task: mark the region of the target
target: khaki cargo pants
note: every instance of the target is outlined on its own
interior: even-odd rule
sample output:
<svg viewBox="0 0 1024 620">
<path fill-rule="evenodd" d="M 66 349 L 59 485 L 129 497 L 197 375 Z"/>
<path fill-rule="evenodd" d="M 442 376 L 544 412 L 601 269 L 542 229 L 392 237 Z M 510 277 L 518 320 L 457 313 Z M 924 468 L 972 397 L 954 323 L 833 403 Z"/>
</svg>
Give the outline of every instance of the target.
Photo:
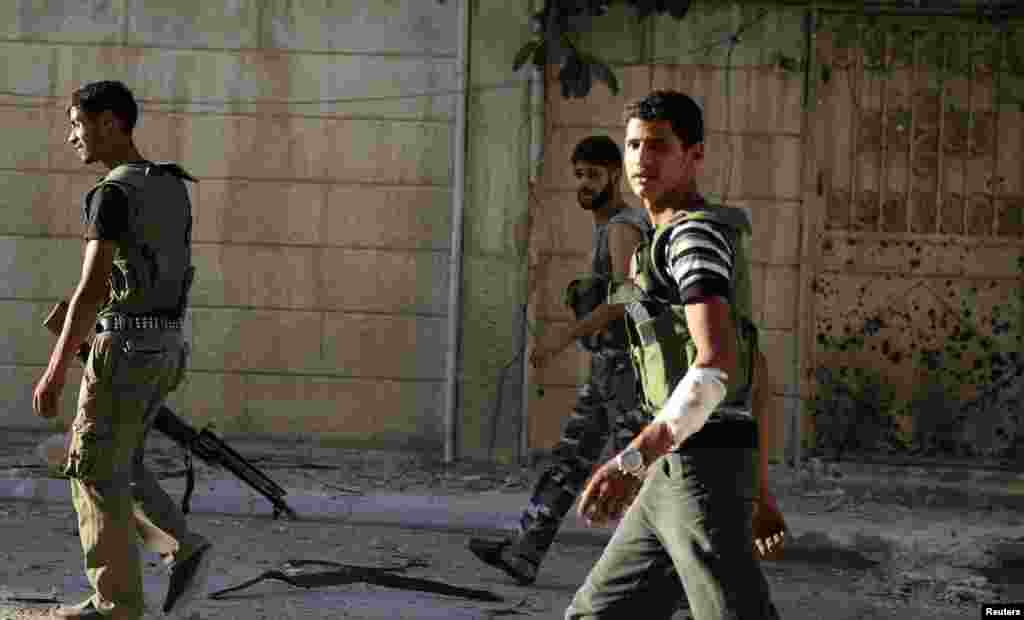
<svg viewBox="0 0 1024 620">
<path fill-rule="evenodd" d="M 169 568 L 208 543 L 201 535 L 189 532 L 182 512 L 143 463 L 145 437 L 161 404 L 183 379 L 188 350 L 179 331 L 140 330 L 100 333 L 95 339 L 83 373 L 75 419 L 62 447 L 54 450 L 54 444 L 39 446 L 46 459 L 70 477 L 73 503 L 77 513 L 87 576 L 94 590 L 92 603 L 103 614 L 115 619 L 134 620 L 142 618 L 144 605 L 139 538 L 147 549 L 160 555 Z"/>
</svg>

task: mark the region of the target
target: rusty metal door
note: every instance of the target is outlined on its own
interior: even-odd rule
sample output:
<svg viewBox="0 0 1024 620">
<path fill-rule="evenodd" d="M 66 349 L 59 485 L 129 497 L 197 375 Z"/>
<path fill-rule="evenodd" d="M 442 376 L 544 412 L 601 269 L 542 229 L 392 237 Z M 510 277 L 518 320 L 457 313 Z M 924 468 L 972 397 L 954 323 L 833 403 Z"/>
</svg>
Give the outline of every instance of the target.
<svg viewBox="0 0 1024 620">
<path fill-rule="evenodd" d="M 803 436 L 806 447 L 967 457 L 1024 458 L 1024 422 L 1012 406 L 1014 376 L 1019 380 L 1022 325 L 1021 280 L 1024 269 L 1024 30 L 1019 23 L 994 25 L 955 18 L 910 19 L 819 13 L 813 27 L 807 134 L 808 199 L 802 251 L 801 376 L 805 408 Z"/>
</svg>

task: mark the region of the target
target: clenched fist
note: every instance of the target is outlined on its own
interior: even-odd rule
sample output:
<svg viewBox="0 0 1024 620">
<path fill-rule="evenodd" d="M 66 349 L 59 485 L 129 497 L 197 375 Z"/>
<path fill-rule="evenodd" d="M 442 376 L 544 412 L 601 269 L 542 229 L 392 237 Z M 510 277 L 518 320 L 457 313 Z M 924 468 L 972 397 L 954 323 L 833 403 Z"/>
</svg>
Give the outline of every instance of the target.
<svg viewBox="0 0 1024 620">
<path fill-rule="evenodd" d="M 764 494 L 755 501 L 753 516 L 753 528 L 754 550 L 755 556 L 760 560 L 776 560 L 781 558 L 785 539 L 788 529 L 782 514 L 777 505 L 774 497 L 769 494 Z"/>
</svg>

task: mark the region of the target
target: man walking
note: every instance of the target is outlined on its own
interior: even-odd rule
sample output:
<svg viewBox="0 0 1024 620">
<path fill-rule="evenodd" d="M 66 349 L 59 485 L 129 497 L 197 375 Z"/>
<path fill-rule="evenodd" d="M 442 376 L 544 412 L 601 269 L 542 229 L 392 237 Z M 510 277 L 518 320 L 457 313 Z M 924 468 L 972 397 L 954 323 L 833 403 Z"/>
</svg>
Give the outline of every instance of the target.
<svg viewBox="0 0 1024 620">
<path fill-rule="evenodd" d="M 202 586 L 211 546 L 204 537 L 188 530 L 184 516 L 143 463 L 144 439 L 162 402 L 182 381 L 188 352 L 180 329 L 193 272 L 191 261 L 191 206 L 184 180 L 196 181 L 176 164 L 148 162 L 140 155 L 131 138 L 139 111 L 131 91 L 119 81 L 91 82 L 73 93 L 68 110 L 70 132 L 67 140 L 84 164 L 98 162 L 110 171 L 86 194 L 83 203 L 85 249 L 80 281 L 71 297 L 62 330 L 33 395 L 33 409 L 39 417 L 54 418 L 68 367 L 81 345 L 92 339 L 62 469 L 70 478 L 87 575 L 95 593 L 81 604 L 54 609 L 52 618 L 136 620 L 143 617 L 144 603 L 138 537 L 149 550 L 160 554 L 171 575 L 163 612 L 181 612 Z"/>
<path fill-rule="evenodd" d="M 585 138 L 575 147 L 571 160 L 576 181 L 578 204 L 594 217 L 594 248 L 591 277 L 575 281 L 568 289 L 567 300 L 577 311 L 579 320 L 537 347 L 530 360 L 538 369 L 575 340 L 592 353 L 589 380 L 580 387 L 576 405 L 553 452 L 554 461 L 539 477 L 515 534 L 502 540 L 470 539 L 469 548 L 481 560 L 504 571 L 522 585 L 531 584 L 559 528 L 612 435 L 619 451 L 642 429 L 646 421 L 639 416 L 636 400 L 635 377 L 627 353 L 622 309 L 604 305 L 609 283 L 624 280 L 628 272 L 630 256 L 651 228 L 645 212 L 626 205 L 621 196 L 622 159 L 618 145 L 608 136 L 596 135 Z"/>
<path fill-rule="evenodd" d="M 696 179 L 704 157 L 702 113 L 692 98 L 674 91 L 657 91 L 626 107 L 625 171 L 633 191 L 639 196 L 656 229 L 649 242 L 637 249 L 632 267 L 633 279 L 611 295 L 611 301 L 626 307 L 629 340 L 642 389 L 642 406 L 654 419 L 625 449 L 595 472 L 580 499 L 579 514 L 595 524 L 622 516 L 615 533 L 566 611 L 565 618 L 670 618 L 685 595 L 695 620 L 760 620 L 778 617 L 753 549 L 754 512 L 770 518 L 775 504 L 758 496 L 758 428 L 750 410 L 753 367 L 759 358 L 756 328 L 751 321 L 750 266 L 746 253 L 751 224 L 742 210 L 708 204 L 697 191 Z"/>
</svg>

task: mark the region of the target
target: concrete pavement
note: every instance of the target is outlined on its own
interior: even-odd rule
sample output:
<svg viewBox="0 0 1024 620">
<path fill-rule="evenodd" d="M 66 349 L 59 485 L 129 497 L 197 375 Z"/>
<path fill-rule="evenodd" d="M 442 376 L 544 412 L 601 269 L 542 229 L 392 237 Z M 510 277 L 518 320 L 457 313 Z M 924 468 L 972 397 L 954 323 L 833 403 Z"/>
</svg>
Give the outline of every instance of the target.
<svg viewBox="0 0 1024 620">
<path fill-rule="evenodd" d="M 786 555 L 836 553 L 878 562 L 903 553 L 934 555 L 961 552 L 965 542 L 975 538 L 995 538 L 1012 533 L 1013 516 L 1024 495 L 1016 492 L 1018 482 L 1024 487 L 1024 477 L 996 472 L 960 472 L 960 482 L 941 479 L 955 474 L 939 471 L 896 472 L 891 468 L 848 466 L 844 472 L 827 466 L 818 474 L 812 465 L 807 476 L 772 472 L 779 501 L 791 531 Z M 476 493 L 437 494 L 377 492 L 344 494 L 290 488 L 286 500 L 303 520 L 441 530 L 471 530 L 493 532 L 513 528 L 529 494 L 521 491 L 484 490 Z M 205 476 L 198 481 L 190 506 L 193 513 L 247 517 L 272 515 L 271 504 L 225 472 L 207 469 L 206 474 L 217 471 L 216 477 Z M 70 504 L 67 480 L 41 477 L 0 477 L 0 500 Z M 589 527 L 573 515 L 566 520 L 559 535 L 562 539 L 603 545 L 613 529 Z M 1009 517 L 971 526 L 959 522 L 956 544 L 951 546 L 947 530 L 961 520 L 959 515 L 966 510 L 999 511 Z M 179 498 L 185 484 L 179 478 L 163 481 L 172 494 Z M 875 506 L 875 518 L 856 510 L 862 503 Z M 270 477 L 288 477 L 279 470 L 273 470 Z"/>
</svg>

